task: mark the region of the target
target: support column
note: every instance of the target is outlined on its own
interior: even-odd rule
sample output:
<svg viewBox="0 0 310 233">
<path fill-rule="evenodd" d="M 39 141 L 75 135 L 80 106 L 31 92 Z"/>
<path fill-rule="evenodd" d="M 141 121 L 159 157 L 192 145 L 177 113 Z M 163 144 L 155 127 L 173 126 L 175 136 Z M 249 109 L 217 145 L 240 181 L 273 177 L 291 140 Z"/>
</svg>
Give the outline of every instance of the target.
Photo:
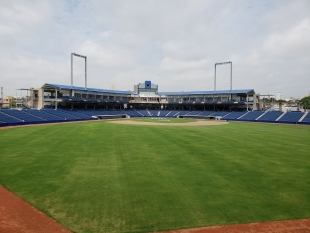
<svg viewBox="0 0 310 233">
<path fill-rule="evenodd" d="M 214 97 L 216 90 L 216 65 L 218 64 L 215 64 L 215 68 L 214 81 L 214 87 L 213 100 L 214 102 Z"/>
<path fill-rule="evenodd" d="M 231 70 L 230 79 L 230 101 L 232 98 L 232 62 L 230 62 L 231 66 Z"/>
<path fill-rule="evenodd" d="M 57 89 L 55 89 L 55 110 L 57 110 L 57 97 L 58 97 L 57 93 Z"/>
<path fill-rule="evenodd" d="M 87 58 L 85 55 L 85 89 L 87 89 Z"/>
<path fill-rule="evenodd" d="M 73 88 L 73 53 L 71 53 L 71 92 Z M 71 93 L 72 95 L 72 92 Z"/>
<path fill-rule="evenodd" d="M 41 95 L 42 98 L 42 108 L 44 108 L 44 88 L 42 88 L 42 94 L 41 92 L 42 96 Z"/>
</svg>

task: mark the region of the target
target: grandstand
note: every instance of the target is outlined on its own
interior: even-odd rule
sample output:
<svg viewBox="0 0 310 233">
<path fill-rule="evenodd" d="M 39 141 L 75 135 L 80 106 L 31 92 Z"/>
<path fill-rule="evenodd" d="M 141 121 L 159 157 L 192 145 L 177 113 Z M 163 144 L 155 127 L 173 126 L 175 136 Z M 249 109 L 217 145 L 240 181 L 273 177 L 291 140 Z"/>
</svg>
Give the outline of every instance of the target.
<svg viewBox="0 0 310 233">
<path fill-rule="evenodd" d="M 258 111 L 254 111 L 248 112 L 240 117 L 239 116 L 238 120 L 243 121 L 254 121 L 265 112 L 258 110 Z"/>
<path fill-rule="evenodd" d="M 275 122 L 280 116 L 284 114 L 282 111 L 270 111 L 268 112 L 267 112 L 262 115 L 258 118 L 257 117 L 256 121 L 261 122 Z"/>
<path fill-rule="evenodd" d="M 291 111 L 293 112 L 288 112 L 283 115 L 279 120 L 278 118 L 278 122 L 283 123 L 296 123 L 301 119 L 304 114 L 303 112 L 299 111 Z"/>
<path fill-rule="evenodd" d="M 300 124 L 310 124 L 310 115 L 300 111 L 291 112 L 273 111 L 261 111 L 260 95 L 255 93 L 254 89 L 205 91 L 173 92 L 159 92 L 158 85 L 154 84 L 150 81 L 145 81 L 134 86 L 135 92 L 129 91 L 111 90 L 95 88 L 90 88 L 46 83 L 39 89 L 30 88 L 30 97 L 23 109 L 0 109 L 0 126 L 27 124 L 38 124 L 54 122 L 80 121 L 125 117 L 129 118 L 136 117 L 195 118 L 238 121 L 266 122 Z"/>
</svg>

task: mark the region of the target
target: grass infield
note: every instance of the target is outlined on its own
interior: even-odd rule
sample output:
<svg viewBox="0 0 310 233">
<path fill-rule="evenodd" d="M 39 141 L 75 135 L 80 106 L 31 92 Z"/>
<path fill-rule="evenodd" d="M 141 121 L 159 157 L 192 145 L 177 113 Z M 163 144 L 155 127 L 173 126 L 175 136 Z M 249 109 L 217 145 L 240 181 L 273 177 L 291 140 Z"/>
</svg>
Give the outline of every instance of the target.
<svg viewBox="0 0 310 233">
<path fill-rule="evenodd" d="M 15 128 L 0 131 L 1 148 L 0 153 L 0 184 L 12 191 L 74 232 L 146 232 L 214 225 L 310 218 L 310 127 L 291 125 L 244 123 L 232 122 L 226 125 L 193 127 L 166 127 L 123 125 L 111 124 L 107 121 Z"/>
</svg>

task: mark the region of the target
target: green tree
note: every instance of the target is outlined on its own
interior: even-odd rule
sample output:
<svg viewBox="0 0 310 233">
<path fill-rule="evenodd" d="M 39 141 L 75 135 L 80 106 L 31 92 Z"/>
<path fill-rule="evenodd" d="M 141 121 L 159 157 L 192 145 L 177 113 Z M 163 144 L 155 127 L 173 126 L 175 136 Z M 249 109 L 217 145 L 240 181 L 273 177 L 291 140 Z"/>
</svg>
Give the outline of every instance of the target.
<svg viewBox="0 0 310 233">
<path fill-rule="evenodd" d="M 300 100 L 300 102 L 301 106 L 305 109 L 310 109 L 310 96 L 308 96 L 303 98 Z"/>
</svg>

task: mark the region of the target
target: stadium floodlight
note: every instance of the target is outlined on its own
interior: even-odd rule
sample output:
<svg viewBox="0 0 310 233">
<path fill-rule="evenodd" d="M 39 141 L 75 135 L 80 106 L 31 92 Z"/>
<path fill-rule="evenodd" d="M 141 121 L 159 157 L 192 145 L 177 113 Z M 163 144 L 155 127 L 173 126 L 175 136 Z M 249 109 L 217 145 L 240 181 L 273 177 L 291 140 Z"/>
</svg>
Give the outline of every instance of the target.
<svg viewBox="0 0 310 233">
<path fill-rule="evenodd" d="M 87 89 L 87 57 L 85 56 L 74 53 L 71 53 L 71 89 L 73 89 L 73 56 L 75 56 L 80 57 L 85 59 L 85 89 Z"/>
<path fill-rule="evenodd" d="M 230 81 L 230 99 L 232 99 L 232 62 L 230 61 L 226 62 L 215 63 L 215 70 L 214 85 L 214 95 L 216 92 L 216 66 L 219 65 L 223 65 L 230 64 L 231 66 Z"/>
</svg>

